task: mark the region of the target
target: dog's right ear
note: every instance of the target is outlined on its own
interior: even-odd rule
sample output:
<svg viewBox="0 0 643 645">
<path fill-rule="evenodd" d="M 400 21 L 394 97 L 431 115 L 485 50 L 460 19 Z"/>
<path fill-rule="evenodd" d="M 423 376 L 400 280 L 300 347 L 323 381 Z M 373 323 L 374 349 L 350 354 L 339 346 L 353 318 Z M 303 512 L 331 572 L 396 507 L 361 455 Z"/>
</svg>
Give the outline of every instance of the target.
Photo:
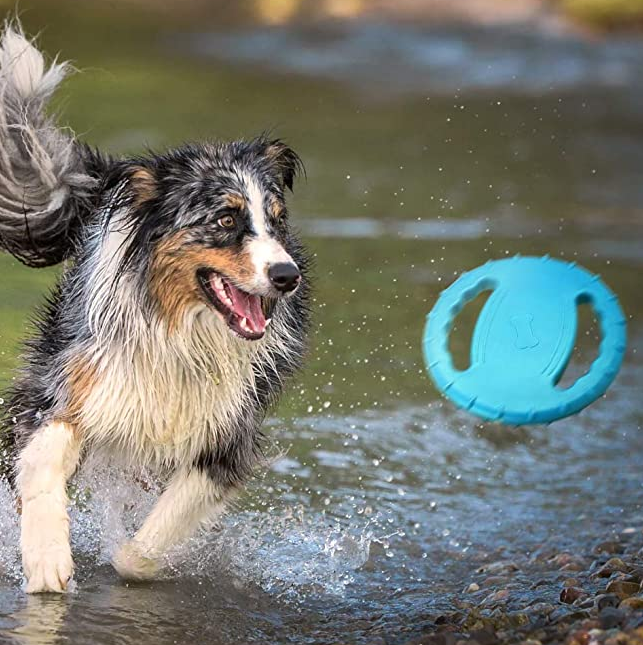
<svg viewBox="0 0 643 645">
<path fill-rule="evenodd" d="M 287 188 L 292 192 L 295 177 L 306 173 L 301 159 L 296 152 L 280 139 L 275 139 L 267 143 L 264 154 L 271 162 L 276 169 L 281 181 L 283 187 Z"/>
<path fill-rule="evenodd" d="M 145 203 L 153 200 L 158 195 L 158 186 L 156 178 L 152 170 L 142 166 L 136 166 L 131 169 L 129 178 L 131 187 L 134 194 L 134 204 L 138 207 Z"/>
</svg>

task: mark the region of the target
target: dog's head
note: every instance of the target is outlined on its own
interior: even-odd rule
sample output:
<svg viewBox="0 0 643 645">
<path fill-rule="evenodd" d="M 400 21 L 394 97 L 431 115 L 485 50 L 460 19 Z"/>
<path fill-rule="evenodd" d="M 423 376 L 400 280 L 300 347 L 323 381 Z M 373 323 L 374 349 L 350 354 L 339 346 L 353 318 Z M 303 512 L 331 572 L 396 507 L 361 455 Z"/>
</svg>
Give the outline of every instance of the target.
<svg viewBox="0 0 643 645">
<path fill-rule="evenodd" d="M 248 341 L 263 338 L 278 300 L 292 296 L 300 286 L 303 278 L 297 257 L 298 244 L 290 232 L 285 196 L 286 189 L 292 190 L 293 180 L 302 167 L 299 157 L 281 141 L 260 138 L 251 141 L 214 145 L 187 146 L 165 155 L 141 160 L 127 168 L 132 207 L 131 227 L 122 260 L 124 266 L 145 266 L 145 281 L 161 315 L 173 329 L 188 311 L 208 306 L 210 315 L 218 316 L 234 334 Z"/>
</svg>

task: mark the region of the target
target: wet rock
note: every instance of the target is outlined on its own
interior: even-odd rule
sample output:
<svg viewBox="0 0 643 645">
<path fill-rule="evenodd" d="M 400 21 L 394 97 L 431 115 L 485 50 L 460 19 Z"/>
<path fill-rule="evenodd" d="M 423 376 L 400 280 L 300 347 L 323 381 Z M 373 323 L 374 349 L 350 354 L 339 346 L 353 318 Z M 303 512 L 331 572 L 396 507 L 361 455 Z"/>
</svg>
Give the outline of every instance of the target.
<svg viewBox="0 0 643 645">
<path fill-rule="evenodd" d="M 487 587 L 492 587 L 503 586 L 507 584 L 508 578 L 504 576 L 492 576 L 487 578 L 482 582 L 482 586 Z"/>
<path fill-rule="evenodd" d="M 634 595 L 639 592 L 639 584 L 632 582 L 626 582 L 622 580 L 613 580 L 607 585 L 606 592 L 609 593 L 615 593 L 621 600 Z"/>
<path fill-rule="evenodd" d="M 615 607 L 605 607 L 599 614 L 599 620 L 602 628 L 606 630 L 613 629 L 620 626 L 625 618 L 626 615 L 624 611 Z"/>
<path fill-rule="evenodd" d="M 608 578 L 612 576 L 613 570 L 606 566 L 603 566 L 599 568 L 592 574 L 593 579 L 594 578 Z"/>
<path fill-rule="evenodd" d="M 577 607 L 581 609 L 592 609 L 594 606 L 594 599 L 590 597 L 586 596 L 582 596 L 576 600 L 573 604 Z"/>
<path fill-rule="evenodd" d="M 477 569 L 477 573 L 497 574 L 501 573 L 514 572 L 519 570 L 518 566 L 515 562 L 511 561 L 499 561 L 488 564 L 482 566 Z"/>
<path fill-rule="evenodd" d="M 621 561 L 618 569 L 608 563 L 611 561 L 607 561 L 609 562 L 602 566 L 592 574 L 592 578 L 608 578 L 615 575 L 620 578 L 624 577 L 631 568 L 622 561 Z"/>
<path fill-rule="evenodd" d="M 627 634 L 621 631 L 619 631 L 614 634 L 610 636 L 604 641 L 605 645 L 628 645 L 636 643 L 636 641 L 630 640 Z"/>
<path fill-rule="evenodd" d="M 633 596 L 623 600 L 619 605 L 619 608 L 629 610 L 638 610 L 643 609 L 643 597 L 639 596 Z"/>
<path fill-rule="evenodd" d="M 568 638 L 567 643 L 569 645 L 587 645 L 591 642 L 591 637 L 588 631 L 584 630 L 577 630 L 579 631 L 572 632 Z"/>
<path fill-rule="evenodd" d="M 594 572 L 605 564 L 609 558 L 605 556 L 603 556 L 596 559 L 591 563 L 590 568 L 590 572 Z"/>
<path fill-rule="evenodd" d="M 637 567 L 630 569 L 628 575 L 624 577 L 625 581 L 642 583 L 643 579 L 643 568 Z"/>
<path fill-rule="evenodd" d="M 438 633 L 420 637 L 407 642 L 406 645 L 455 645 L 458 639 L 455 635 L 447 632 L 448 633 Z"/>
<path fill-rule="evenodd" d="M 621 542 L 613 540 L 607 540 L 599 543 L 594 546 L 593 551 L 595 553 L 621 554 L 625 550 L 624 546 Z"/>
<path fill-rule="evenodd" d="M 576 578 L 568 578 L 563 581 L 563 587 L 579 587 L 580 585 L 580 581 Z"/>
<path fill-rule="evenodd" d="M 498 640 L 494 631 L 487 629 L 481 630 L 475 630 L 470 632 L 471 640 L 467 641 L 470 645 L 474 641 L 480 645 L 496 645 L 497 641 Z"/>
<path fill-rule="evenodd" d="M 632 568 L 619 558 L 611 558 L 596 571 L 592 574 L 592 578 L 605 578 L 614 577 L 623 578 Z"/>
<path fill-rule="evenodd" d="M 527 607 L 527 611 L 531 613 L 538 614 L 546 616 L 555 610 L 555 606 L 552 604 L 544 602 L 537 602 Z"/>
<path fill-rule="evenodd" d="M 586 567 L 580 562 L 576 561 L 572 561 L 560 567 L 560 571 L 583 571 Z"/>
<path fill-rule="evenodd" d="M 472 583 L 466 588 L 465 592 L 467 593 L 471 593 L 476 592 L 480 590 L 480 586 L 476 583 Z"/>
<path fill-rule="evenodd" d="M 558 554 L 554 556 L 549 560 L 553 565 L 559 569 L 570 570 L 566 568 L 570 565 L 577 566 L 583 568 L 583 563 L 581 558 L 572 554 L 565 552 Z"/>
<path fill-rule="evenodd" d="M 509 589 L 503 589 L 489 595 L 483 600 L 482 604 L 485 605 L 502 602 L 506 602 L 509 597 Z"/>
<path fill-rule="evenodd" d="M 596 596 L 595 600 L 595 604 L 598 611 L 602 611 L 605 607 L 617 607 L 619 604 L 621 599 L 615 594 L 603 594 Z"/>
<path fill-rule="evenodd" d="M 566 604 L 570 604 L 575 602 L 578 599 L 587 595 L 587 593 L 584 589 L 577 587 L 566 587 L 561 591 L 560 596 L 560 601 Z"/>
<path fill-rule="evenodd" d="M 508 615 L 509 625 L 514 629 L 522 627 L 530 623 L 530 619 L 527 613 L 523 612 L 514 612 Z"/>
<path fill-rule="evenodd" d="M 604 566 L 609 567 L 613 570 L 616 571 L 628 572 L 631 568 L 620 558 L 616 557 L 612 557 L 606 562 Z"/>
<path fill-rule="evenodd" d="M 570 624 L 584 619 L 589 618 L 589 612 L 585 610 L 578 610 L 571 612 L 566 608 L 559 608 L 550 614 L 549 618 L 552 623 L 557 624 Z"/>
</svg>

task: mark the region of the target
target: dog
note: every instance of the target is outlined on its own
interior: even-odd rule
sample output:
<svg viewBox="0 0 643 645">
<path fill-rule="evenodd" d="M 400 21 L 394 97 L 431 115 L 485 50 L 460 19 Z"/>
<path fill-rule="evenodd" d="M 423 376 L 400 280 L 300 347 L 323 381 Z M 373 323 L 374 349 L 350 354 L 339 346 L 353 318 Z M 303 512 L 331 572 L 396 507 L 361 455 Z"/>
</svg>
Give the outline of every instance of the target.
<svg viewBox="0 0 643 645">
<path fill-rule="evenodd" d="M 71 68 L 64 61 L 48 63 L 17 22 L 5 25 L 0 41 L 0 246 L 31 268 L 62 264 L 62 274 L 36 317 L 35 334 L 26 344 L 21 368 L 9 393 L 2 438 L 11 480 L 21 504 L 21 553 L 27 593 L 64 592 L 74 569 L 69 539 L 67 483 L 85 456 L 102 450 L 135 465 L 154 469 L 166 484 L 156 504 L 132 539 L 118 548 L 111 561 L 124 579 L 153 579 L 162 569 L 165 552 L 217 518 L 263 460 L 261 422 L 305 357 L 310 322 L 309 256 L 290 223 L 285 196 L 304 167 L 298 155 L 281 140 L 262 135 L 250 140 L 191 144 L 163 153 L 116 160 L 81 142 L 45 113 L 48 100 Z"/>
</svg>

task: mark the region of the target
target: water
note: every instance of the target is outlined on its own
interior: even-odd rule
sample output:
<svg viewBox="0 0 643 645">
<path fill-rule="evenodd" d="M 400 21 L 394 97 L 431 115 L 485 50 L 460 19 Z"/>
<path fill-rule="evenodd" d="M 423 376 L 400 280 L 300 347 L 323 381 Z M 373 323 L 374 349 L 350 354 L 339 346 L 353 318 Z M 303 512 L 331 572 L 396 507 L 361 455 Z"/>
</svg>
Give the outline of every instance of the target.
<svg viewBox="0 0 643 645">
<path fill-rule="evenodd" d="M 170 553 L 165 579 L 148 585 L 124 585 L 107 563 L 117 543 L 138 524 L 159 490 L 145 473 L 120 473 L 108 464 L 86 464 L 76 480 L 72 522 L 77 569 L 75 589 L 65 597 L 28 597 L 21 591 L 17 521 L 8 491 L 0 488 L 0 643 L 350 642 L 405 642 L 435 629 L 434 620 L 457 605 L 477 569 L 499 560 L 517 563 L 510 609 L 541 598 L 556 601 L 561 580 L 549 577 L 534 591 L 530 585 L 544 575 L 533 555 L 544 550 L 579 552 L 625 528 L 643 529 L 641 461 L 643 416 L 639 403 L 643 375 L 640 273 L 643 266 L 642 184 L 643 135 L 640 43 L 613 38 L 594 45 L 575 38 L 486 29 L 383 25 L 366 21 L 318 23 L 305 16 L 295 27 L 266 27 L 216 8 L 206 19 L 166 14 L 152 17 L 139 8 L 76 8 L 72 24 L 40 6 L 24 17 L 34 32 L 50 24 L 42 38 L 50 51 L 61 50 L 87 71 L 68 82 L 63 111 L 76 131 L 112 151 L 138 150 L 146 143 L 158 148 L 189 138 L 249 135 L 270 127 L 293 143 L 307 164 L 308 180 L 299 184 L 292 207 L 316 259 L 315 335 L 307 368 L 267 423 L 275 465 L 259 476 L 216 528 Z M 440 400 L 424 374 L 419 346 L 424 316 L 439 293 L 461 270 L 516 252 L 571 258 L 603 275 L 621 299 L 629 321 L 629 350 L 622 372 L 606 397 L 575 417 L 544 427 L 509 429 L 476 421 Z M 0 319 L 0 378 L 9 381 L 29 311 L 52 281 L 52 272 L 28 270 L 1 256 Z M 589 317 L 574 374 L 586 368 L 596 341 Z M 454 338 L 456 354 L 465 353 L 466 335 Z M 110 32 L 110 43 L 91 35 Z"/>
</svg>

